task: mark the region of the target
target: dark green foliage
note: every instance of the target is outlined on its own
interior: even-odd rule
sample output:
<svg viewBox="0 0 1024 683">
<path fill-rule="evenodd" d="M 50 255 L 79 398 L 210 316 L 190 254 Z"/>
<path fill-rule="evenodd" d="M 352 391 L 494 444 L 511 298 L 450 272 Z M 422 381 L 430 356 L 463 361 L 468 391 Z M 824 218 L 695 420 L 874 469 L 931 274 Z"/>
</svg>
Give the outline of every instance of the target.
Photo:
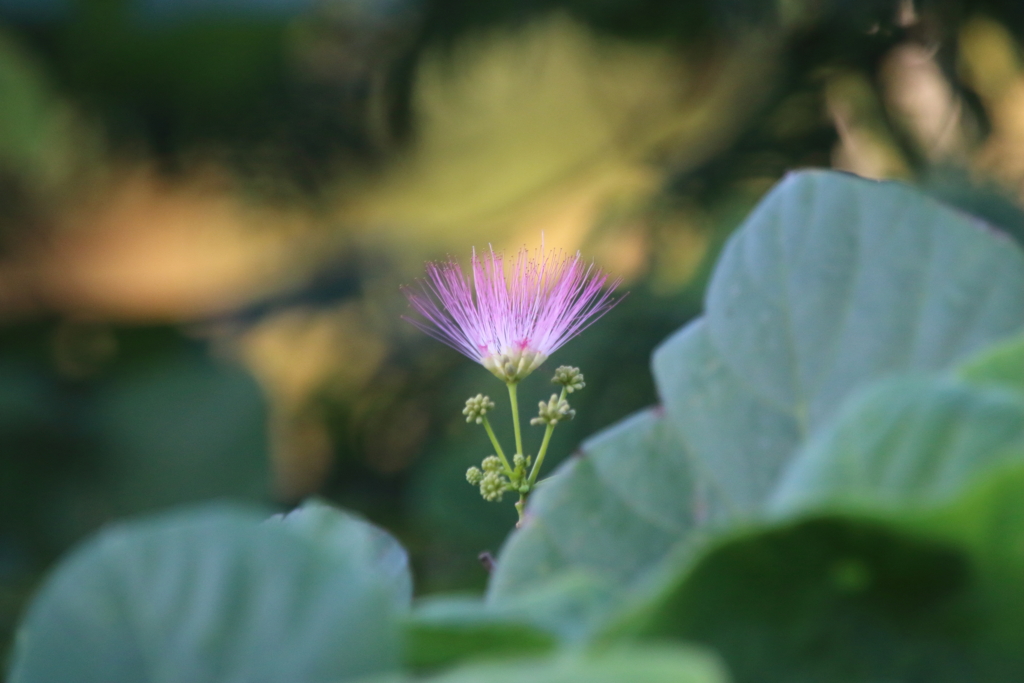
<svg viewBox="0 0 1024 683">
<path fill-rule="evenodd" d="M 190 341 L 168 328 L 120 329 L 112 326 L 67 323 L 25 325 L 4 330 L 0 343 L 4 353 L 0 373 L 0 459 L 3 513 L 0 522 L 4 533 L 30 557 L 46 559 L 110 519 L 185 503 L 221 497 L 263 503 L 269 500 L 270 488 L 265 401 L 251 375 L 231 363 L 211 359 L 205 345 Z M 72 499 L 65 497 L 69 486 L 78 491 Z"/>
<path fill-rule="evenodd" d="M 885 526 L 835 518 L 821 518 L 741 538 L 708 553 L 687 579 L 685 588 L 662 602 L 646 633 L 673 636 L 706 644 L 724 655 L 738 681 L 862 681 L 866 680 L 945 681 L 977 680 L 979 667 L 958 644 L 977 619 L 970 593 L 973 578 L 967 560 L 953 548 L 899 536 Z"/>
</svg>

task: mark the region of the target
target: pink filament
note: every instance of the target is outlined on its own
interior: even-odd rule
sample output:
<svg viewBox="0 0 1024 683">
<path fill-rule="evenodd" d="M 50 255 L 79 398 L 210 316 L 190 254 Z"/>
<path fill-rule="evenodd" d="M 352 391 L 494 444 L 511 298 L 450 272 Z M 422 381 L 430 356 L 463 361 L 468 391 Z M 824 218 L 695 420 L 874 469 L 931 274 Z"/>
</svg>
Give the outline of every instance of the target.
<svg viewBox="0 0 1024 683">
<path fill-rule="evenodd" d="M 617 280 L 604 290 L 608 276 L 594 266 L 583 263 L 579 251 L 571 256 L 556 252 L 531 254 L 524 248 L 518 253 L 507 277 L 502 256 L 490 249 L 481 260 L 473 250 L 471 282 L 455 260 L 427 264 L 427 278 L 420 281 L 420 291 L 407 287 L 403 289 L 411 305 L 425 320 L 407 319 L 425 332 L 478 362 L 496 354 L 528 350 L 548 356 L 609 311 L 618 301 L 610 296 L 621 281 Z"/>
</svg>

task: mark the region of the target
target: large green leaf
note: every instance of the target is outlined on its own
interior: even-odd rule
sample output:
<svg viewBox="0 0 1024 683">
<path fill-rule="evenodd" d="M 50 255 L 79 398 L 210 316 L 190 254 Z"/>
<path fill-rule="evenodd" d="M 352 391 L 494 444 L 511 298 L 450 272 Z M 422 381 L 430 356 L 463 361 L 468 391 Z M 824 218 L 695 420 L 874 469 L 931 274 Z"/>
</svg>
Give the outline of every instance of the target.
<svg viewBox="0 0 1024 683">
<path fill-rule="evenodd" d="M 930 507 L 956 496 L 975 478 L 1024 452 L 1024 395 L 999 388 L 979 388 L 943 378 L 939 379 L 886 379 L 854 396 L 833 423 L 822 429 L 790 463 L 770 504 L 775 512 L 789 514 L 818 507 L 872 510 Z"/>
<path fill-rule="evenodd" d="M 664 418 L 660 410 L 648 409 L 632 416 L 585 442 L 577 455 L 562 465 L 533 495 L 525 528 L 512 536 L 502 553 L 488 590 L 491 603 L 520 600 L 521 593 L 567 573 L 586 578 L 609 589 L 637 579 L 664 555 L 665 550 L 695 527 L 699 505 L 689 463 L 669 422 Z"/>
<path fill-rule="evenodd" d="M 338 681 L 397 668 L 399 655 L 399 634 L 392 586 L 364 556 L 325 549 L 284 525 L 261 523 L 260 515 L 228 508 L 208 508 L 171 514 L 112 527 L 87 542 L 57 569 L 33 604 L 19 634 L 10 679 L 14 683 L 66 681 L 108 683 L 155 681 L 174 683 L 293 681 L 307 683 Z"/>
<path fill-rule="evenodd" d="M 726 245 L 708 288 L 705 318 L 669 338 L 654 354 L 653 368 L 666 409 L 690 453 L 737 511 L 755 515 L 773 488 L 784 465 L 806 436 L 829 419 L 851 390 L 865 382 L 894 372 L 942 369 L 1024 325 L 1024 256 L 1009 239 L 899 183 L 879 183 L 832 172 L 807 172 L 790 175 L 768 195 Z"/>
</svg>

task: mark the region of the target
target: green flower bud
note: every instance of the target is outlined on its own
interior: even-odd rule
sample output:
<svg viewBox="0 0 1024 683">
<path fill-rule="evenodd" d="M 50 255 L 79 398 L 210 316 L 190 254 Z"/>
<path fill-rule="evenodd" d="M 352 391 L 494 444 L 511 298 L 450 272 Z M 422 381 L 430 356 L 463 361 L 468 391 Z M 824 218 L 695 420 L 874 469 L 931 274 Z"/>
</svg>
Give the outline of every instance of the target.
<svg viewBox="0 0 1024 683">
<path fill-rule="evenodd" d="M 470 467 L 466 473 L 466 478 L 469 483 L 474 486 L 479 484 L 484 477 L 484 473 L 480 469 L 476 467 Z"/>
<path fill-rule="evenodd" d="M 487 472 L 483 477 L 479 485 L 481 494 L 484 499 L 490 502 L 500 502 L 508 484 L 508 481 L 495 472 Z"/>
<path fill-rule="evenodd" d="M 584 377 L 578 368 L 570 366 L 560 366 L 555 370 L 555 374 L 552 380 L 553 383 L 564 386 L 566 389 L 567 393 L 572 393 L 585 387 Z"/>
<path fill-rule="evenodd" d="M 558 395 L 552 394 L 550 400 L 546 403 L 543 401 L 539 402 L 539 416 L 531 420 L 531 425 L 538 425 L 542 424 L 555 425 L 559 422 L 573 419 L 576 411 L 572 409 L 567 401 L 563 399 L 560 401 Z"/>
<path fill-rule="evenodd" d="M 524 468 L 527 464 L 526 458 L 521 454 L 515 454 L 513 457 L 513 465 L 515 469 Z"/>
<path fill-rule="evenodd" d="M 483 460 L 481 466 L 484 472 L 489 473 L 500 473 L 503 468 L 501 461 L 497 456 L 491 455 Z"/>
<path fill-rule="evenodd" d="M 474 397 L 467 399 L 465 408 L 462 412 L 466 417 L 467 423 L 475 421 L 478 424 L 482 424 L 483 419 L 487 412 L 495 407 L 495 403 L 483 394 L 479 394 Z"/>
<path fill-rule="evenodd" d="M 547 359 L 546 355 L 535 350 L 524 349 L 503 353 L 488 354 L 481 362 L 482 365 L 505 383 L 517 383 L 530 374 Z"/>
</svg>

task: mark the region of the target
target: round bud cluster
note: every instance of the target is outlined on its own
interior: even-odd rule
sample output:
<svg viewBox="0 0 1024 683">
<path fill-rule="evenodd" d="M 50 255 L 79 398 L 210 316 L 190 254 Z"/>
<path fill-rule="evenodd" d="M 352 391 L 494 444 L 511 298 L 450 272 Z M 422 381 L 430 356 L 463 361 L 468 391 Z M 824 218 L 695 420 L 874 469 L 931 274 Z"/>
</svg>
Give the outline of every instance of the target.
<svg viewBox="0 0 1024 683">
<path fill-rule="evenodd" d="M 475 421 L 478 424 L 482 424 L 484 417 L 488 411 L 495 407 L 495 403 L 483 394 L 479 394 L 474 397 L 467 399 L 465 407 L 462 413 L 467 416 L 466 419 L 467 423 Z"/>
<path fill-rule="evenodd" d="M 483 477 L 479 485 L 481 495 L 486 500 L 490 502 L 500 502 L 506 489 L 508 482 L 505 478 L 493 472 L 488 472 Z"/>
<path fill-rule="evenodd" d="M 498 456 L 492 455 L 483 460 L 480 468 L 470 467 L 466 473 L 466 479 L 471 485 L 478 486 L 483 499 L 490 501 L 501 501 L 504 492 L 511 489 L 511 484 L 503 473 L 503 464 Z"/>
<path fill-rule="evenodd" d="M 568 366 L 560 366 L 555 370 L 555 374 L 552 380 L 553 383 L 564 386 L 568 394 L 572 393 L 585 387 L 584 377 L 579 368 Z"/>
<path fill-rule="evenodd" d="M 552 394 L 549 402 L 539 401 L 539 416 L 531 420 L 531 425 L 537 425 L 544 424 L 553 426 L 559 422 L 573 419 L 575 412 L 566 400 L 560 399 L 557 394 Z"/>
</svg>

